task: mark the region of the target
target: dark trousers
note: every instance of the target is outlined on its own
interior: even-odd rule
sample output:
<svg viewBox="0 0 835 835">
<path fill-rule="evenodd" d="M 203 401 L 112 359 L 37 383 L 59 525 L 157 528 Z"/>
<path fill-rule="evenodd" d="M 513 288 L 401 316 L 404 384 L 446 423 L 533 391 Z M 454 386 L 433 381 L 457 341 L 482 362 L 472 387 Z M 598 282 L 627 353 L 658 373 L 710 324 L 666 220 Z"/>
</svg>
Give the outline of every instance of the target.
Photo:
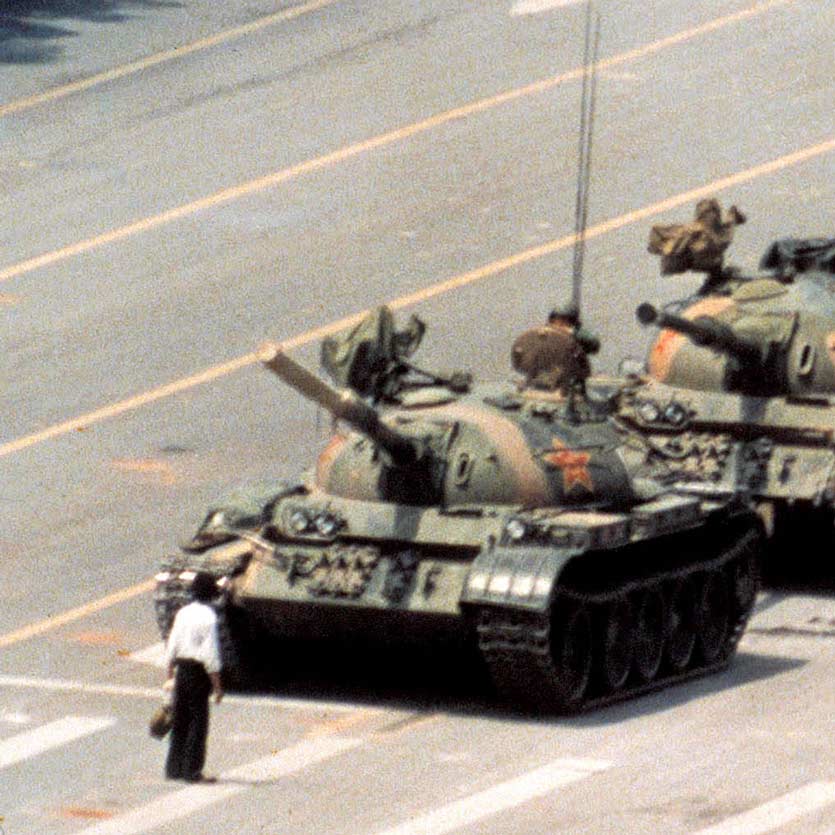
<svg viewBox="0 0 835 835">
<path fill-rule="evenodd" d="M 209 717 L 209 698 L 211 691 L 211 682 L 205 669 L 201 663 L 189 660 L 177 660 L 173 703 L 173 721 L 170 736 L 170 741 L 165 770 L 166 776 L 171 779 L 197 779 L 201 773 L 205 762 Z"/>
</svg>

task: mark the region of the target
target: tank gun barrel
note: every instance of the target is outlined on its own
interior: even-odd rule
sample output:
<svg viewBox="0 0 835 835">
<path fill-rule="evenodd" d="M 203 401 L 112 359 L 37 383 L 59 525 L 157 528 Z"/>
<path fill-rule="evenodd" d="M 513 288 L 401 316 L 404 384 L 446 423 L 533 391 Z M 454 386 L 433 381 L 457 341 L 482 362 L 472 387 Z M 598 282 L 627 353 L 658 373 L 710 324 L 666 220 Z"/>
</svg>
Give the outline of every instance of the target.
<svg viewBox="0 0 835 835">
<path fill-rule="evenodd" d="M 691 320 L 668 312 L 658 310 L 650 303 L 642 303 L 636 310 L 636 316 L 639 322 L 645 326 L 652 324 L 678 332 L 686 336 L 696 345 L 713 348 L 723 353 L 734 357 L 744 364 L 759 364 L 762 358 L 760 346 L 755 342 L 734 332 L 728 325 L 708 316 L 701 316 Z"/>
<path fill-rule="evenodd" d="M 306 398 L 317 403 L 337 418 L 343 420 L 360 432 L 371 438 L 383 448 L 397 466 L 406 466 L 415 462 L 419 456 L 418 442 L 392 428 L 382 421 L 377 411 L 349 389 L 340 390 L 331 386 L 290 357 L 276 343 L 266 343 L 259 351 L 259 358 L 263 365 Z"/>
</svg>

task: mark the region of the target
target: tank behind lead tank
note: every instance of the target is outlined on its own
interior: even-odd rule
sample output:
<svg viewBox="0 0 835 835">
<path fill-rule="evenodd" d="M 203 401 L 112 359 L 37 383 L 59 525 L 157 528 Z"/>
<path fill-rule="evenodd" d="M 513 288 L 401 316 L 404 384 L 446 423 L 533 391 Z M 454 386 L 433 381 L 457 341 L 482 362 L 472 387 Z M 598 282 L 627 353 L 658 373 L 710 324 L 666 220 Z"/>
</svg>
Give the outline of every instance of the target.
<svg viewBox="0 0 835 835">
<path fill-rule="evenodd" d="M 756 595 L 761 527 L 757 516 L 728 499 L 708 501 L 664 490 L 656 480 L 648 448 L 608 418 L 602 402 L 567 403 L 555 392 L 521 390 L 510 384 L 469 386 L 465 376 L 416 382 L 402 356 L 383 364 L 374 386 L 361 384 L 375 375 L 343 374 L 360 390 L 387 391 L 383 409 L 370 406 L 354 391 L 337 391 L 271 344 L 262 349 L 263 365 L 352 428 L 337 430 L 313 467 L 299 482 L 282 482 L 212 507 L 191 543 L 163 564 L 156 593 L 157 618 L 164 636 L 196 570 L 210 570 L 223 581 L 225 668 L 234 678 L 245 679 L 251 639 L 400 644 L 451 641 L 478 649 L 501 695 L 513 704 L 552 711 L 571 711 L 602 704 L 719 669 L 731 660 Z M 380 352 L 365 345 L 352 366 L 365 366 Z M 391 320 L 387 309 L 380 310 L 376 324 Z"/>
<path fill-rule="evenodd" d="M 667 465 L 670 480 L 692 493 L 706 495 L 740 491 L 755 500 L 775 539 L 771 554 L 778 560 L 798 534 L 815 561 L 829 560 L 835 509 L 835 238 L 784 239 L 770 245 L 761 260 L 759 271 L 748 275 L 717 260 L 710 266 L 708 279 L 698 293 L 657 310 L 646 302 L 636 310 L 640 323 L 661 327 L 647 358 L 648 377 L 623 396 L 619 419 L 646 436 L 655 449 L 657 463 Z M 694 269 L 687 252 L 695 224 L 666 228 L 680 231 L 673 245 L 684 269 Z M 798 551 L 792 547 L 792 560 L 797 563 Z"/>
</svg>

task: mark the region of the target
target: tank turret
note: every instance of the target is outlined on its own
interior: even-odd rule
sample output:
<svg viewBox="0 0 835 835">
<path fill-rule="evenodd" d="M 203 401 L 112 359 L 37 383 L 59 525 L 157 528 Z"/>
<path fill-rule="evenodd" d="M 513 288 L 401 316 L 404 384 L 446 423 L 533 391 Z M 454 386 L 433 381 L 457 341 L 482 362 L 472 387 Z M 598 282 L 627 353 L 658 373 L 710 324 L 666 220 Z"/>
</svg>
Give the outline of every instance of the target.
<svg viewBox="0 0 835 835">
<path fill-rule="evenodd" d="M 732 327 L 709 316 L 700 316 L 694 319 L 689 319 L 667 312 L 659 311 L 649 303 L 643 303 L 636 309 L 636 317 L 642 325 L 656 324 L 660 327 L 672 330 L 685 335 L 696 345 L 710 348 L 734 358 L 749 369 L 754 370 L 763 363 L 763 347 L 753 338 L 736 333 Z"/>
<path fill-rule="evenodd" d="M 766 397 L 835 394 L 835 308 L 828 297 L 827 285 L 835 286 L 835 279 L 808 275 L 797 284 L 786 285 L 769 278 L 753 278 L 734 287 L 730 292 L 702 297 L 674 306 L 678 312 L 657 310 L 645 302 L 635 312 L 642 325 L 654 324 L 663 329 L 649 351 L 647 367 L 651 377 L 669 385 L 700 391 L 720 391 Z"/>
<path fill-rule="evenodd" d="M 573 507 L 594 501 L 598 507 L 623 507 L 635 502 L 637 491 L 633 478 L 616 450 L 619 440 L 604 421 L 578 424 L 575 410 L 564 424 L 558 418 L 569 409 L 568 401 L 559 398 L 544 404 L 520 395 L 509 398 L 505 392 L 496 399 L 482 393 L 474 398 L 427 385 L 410 392 L 400 392 L 397 399 L 373 407 L 350 389 L 337 390 L 298 363 L 274 344 L 266 344 L 259 353 L 264 365 L 290 386 L 349 425 L 356 434 L 337 431 L 319 457 L 314 476 L 316 488 L 349 499 L 424 505 L 433 504 L 478 506 L 517 503 L 536 506 Z"/>
<path fill-rule="evenodd" d="M 273 343 L 266 343 L 259 351 L 259 357 L 264 366 L 273 372 L 288 385 L 324 408 L 336 418 L 343 420 L 355 429 L 370 438 L 382 448 L 396 467 L 414 465 L 422 454 L 421 445 L 418 440 L 396 431 L 381 420 L 377 411 L 360 398 L 357 393 L 349 389 L 337 390 L 294 360 Z"/>
</svg>

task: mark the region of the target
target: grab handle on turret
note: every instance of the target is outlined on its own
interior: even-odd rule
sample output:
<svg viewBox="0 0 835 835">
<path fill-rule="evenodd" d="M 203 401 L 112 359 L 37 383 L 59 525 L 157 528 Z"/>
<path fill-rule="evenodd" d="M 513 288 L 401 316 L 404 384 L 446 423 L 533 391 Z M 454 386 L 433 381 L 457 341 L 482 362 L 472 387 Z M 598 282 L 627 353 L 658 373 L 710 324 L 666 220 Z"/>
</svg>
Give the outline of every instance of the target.
<svg viewBox="0 0 835 835">
<path fill-rule="evenodd" d="M 762 360 L 762 352 L 760 346 L 752 340 L 736 333 L 726 324 L 708 316 L 701 316 L 691 320 L 674 314 L 658 310 L 650 303 L 641 303 L 636 310 L 636 316 L 639 322 L 645 326 L 652 324 L 678 332 L 686 336 L 696 345 L 712 348 L 722 353 L 732 356 L 744 364 L 759 364 Z"/>
<path fill-rule="evenodd" d="M 396 431 L 381 420 L 377 411 L 349 389 L 341 390 L 332 387 L 289 356 L 276 343 L 268 342 L 259 349 L 258 356 L 263 365 L 306 398 L 317 403 L 337 418 L 343 420 L 360 432 L 368 436 L 381 446 L 397 466 L 407 466 L 414 463 L 419 456 L 419 442 Z"/>
</svg>

